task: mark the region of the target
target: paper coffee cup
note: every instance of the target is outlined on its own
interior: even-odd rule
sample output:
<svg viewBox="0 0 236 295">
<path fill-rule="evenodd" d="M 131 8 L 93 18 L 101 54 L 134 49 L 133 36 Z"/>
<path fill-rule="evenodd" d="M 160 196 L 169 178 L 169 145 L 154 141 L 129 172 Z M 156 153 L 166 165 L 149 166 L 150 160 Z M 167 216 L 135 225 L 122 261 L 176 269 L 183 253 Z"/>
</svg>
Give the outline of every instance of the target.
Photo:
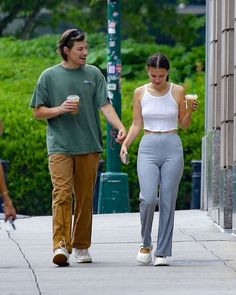
<svg viewBox="0 0 236 295">
<path fill-rule="evenodd" d="M 198 95 L 194 94 L 187 94 L 186 96 L 185 94 L 186 108 L 187 109 L 193 109 L 193 103 L 198 99 Z"/>
<path fill-rule="evenodd" d="M 67 100 L 70 100 L 77 103 L 77 106 L 75 111 L 74 111 L 70 113 L 74 114 L 78 113 L 78 107 L 80 99 L 81 98 L 77 95 L 69 95 L 67 98 Z"/>
</svg>

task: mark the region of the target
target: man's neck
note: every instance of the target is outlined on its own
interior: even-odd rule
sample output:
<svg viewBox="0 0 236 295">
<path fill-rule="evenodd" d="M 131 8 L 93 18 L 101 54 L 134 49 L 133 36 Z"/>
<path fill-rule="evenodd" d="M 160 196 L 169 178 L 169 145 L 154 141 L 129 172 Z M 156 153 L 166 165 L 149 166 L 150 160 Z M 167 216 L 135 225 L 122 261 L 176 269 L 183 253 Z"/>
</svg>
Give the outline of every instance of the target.
<svg viewBox="0 0 236 295">
<path fill-rule="evenodd" d="M 72 64 L 66 61 L 62 61 L 61 64 L 63 67 L 70 69 L 77 69 L 81 67 L 81 65 L 78 65 Z"/>
</svg>

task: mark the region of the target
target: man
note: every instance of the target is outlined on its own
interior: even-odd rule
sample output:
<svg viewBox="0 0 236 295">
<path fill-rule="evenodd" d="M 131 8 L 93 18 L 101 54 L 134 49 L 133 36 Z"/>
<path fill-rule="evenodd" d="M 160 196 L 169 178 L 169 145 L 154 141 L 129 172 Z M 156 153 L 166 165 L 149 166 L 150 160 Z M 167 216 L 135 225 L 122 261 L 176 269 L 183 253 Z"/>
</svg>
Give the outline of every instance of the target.
<svg viewBox="0 0 236 295">
<path fill-rule="evenodd" d="M 0 164 L 0 195 L 2 196 L 3 202 L 3 210 L 5 214 L 5 221 L 10 220 L 10 219 L 15 220 L 16 218 L 16 213 L 15 209 L 13 205 L 7 189 L 7 185 L 5 179 L 3 167 L 1 161 Z"/>
<path fill-rule="evenodd" d="M 102 140 L 99 116 L 99 108 L 105 117 L 118 131 L 117 142 L 121 143 L 125 139 L 126 131 L 114 109 L 107 99 L 107 89 L 105 79 L 99 69 L 94 66 L 86 64 L 86 59 L 88 51 L 85 33 L 79 29 L 71 29 L 66 31 L 61 35 L 58 45 L 58 51 L 62 58 L 62 62 L 44 71 L 39 78 L 30 104 L 33 109 L 34 116 L 38 119 L 46 119 L 48 124 L 47 135 L 47 144 L 49 160 L 49 169 L 53 186 L 52 201 L 53 229 L 53 248 L 54 252 L 53 263 L 59 266 L 69 266 L 69 256 L 73 249 L 78 262 L 93 262 L 88 250 L 91 244 L 92 212 L 92 201 L 99 159 L 99 155 L 102 151 Z M 79 103 L 73 100 L 65 99 L 70 95 L 76 95 L 80 97 Z M 74 196 L 74 216 L 72 228 L 72 192 Z"/>
</svg>

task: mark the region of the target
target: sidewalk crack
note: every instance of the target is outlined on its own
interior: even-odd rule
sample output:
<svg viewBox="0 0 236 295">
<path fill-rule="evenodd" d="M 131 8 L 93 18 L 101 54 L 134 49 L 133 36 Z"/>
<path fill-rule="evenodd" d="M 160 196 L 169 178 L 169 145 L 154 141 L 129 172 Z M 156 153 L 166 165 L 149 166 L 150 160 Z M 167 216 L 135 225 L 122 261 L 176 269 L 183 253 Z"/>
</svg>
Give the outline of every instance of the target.
<svg viewBox="0 0 236 295">
<path fill-rule="evenodd" d="M 208 249 L 208 247 L 202 242 L 198 240 L 192 235 L 190 233 L 191 238 L 196 242 L 200 244 L 203 248 L 217 258 L 228 268 L 232 270 L 234 272 L 236 272 L 236 269 L 232 266 L 226 263 L 227 262 L 223 259 L 212 250 Z"/>
<path fill-rule="evenodd" d="M 211 250 L 207 248 L 207 246 L 202 242 L 196 239 L 193 235 L 188 233 L 183 229 L 179 229 L 180 232 L 186 236 L 186 235 L 192 238 L 193 240 L 194 241 L 198 243 L 207 251 L 220 260 L 226 267 L 230 269 L 234 272 L 236 272 L 236 269 L 232 266 L 226 263 L 224 259 L 223 259 Z"/>
<path fill-rule="evenodd" d="M 33 275 L 37 290 L 38 290 L 38 294 L 41 295 L 42 295 L 42 292 L 41 292 L 37 277 L 35 272 L 29 261 L 21 248 L 20 244 L 13 238 L 11 236 L 9 231 L 6 231 L 10 240 L 14 242 L 18 248 L 23 257 L 27 264 Z"/>
</svg>

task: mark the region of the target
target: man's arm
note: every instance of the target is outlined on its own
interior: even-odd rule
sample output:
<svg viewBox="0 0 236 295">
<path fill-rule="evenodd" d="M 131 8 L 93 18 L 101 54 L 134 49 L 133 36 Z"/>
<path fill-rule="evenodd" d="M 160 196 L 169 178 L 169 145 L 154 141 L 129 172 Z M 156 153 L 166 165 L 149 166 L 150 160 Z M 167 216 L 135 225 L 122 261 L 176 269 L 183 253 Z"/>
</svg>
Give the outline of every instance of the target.
<svg viewBox="0 0 236 295">
<path fill-rule="evenodd" d="M 34 108 L 33 109 L 33 113 L 36 119 L 50 119 L 65 113 L 67 112 L 71 112 L 75 111 L 76 108 L 77 110 L 77 103 L 70 100 L 66 100 L 59 106 L 50 108 L 45 106 L 41 106 Z"/>
<path fill-rule="evenodd" d="M 116 141 L 121 144 L 124 140 L 126 136 L 126 132 L 125 128 L 122 123 L 115 110 L 111 104 L 109 103 L 104 105 L 100 108 L 100 109 L 103 114 L 107 120 L 112 126 L 118 130 L 118 133 Z"/>
</svg>

